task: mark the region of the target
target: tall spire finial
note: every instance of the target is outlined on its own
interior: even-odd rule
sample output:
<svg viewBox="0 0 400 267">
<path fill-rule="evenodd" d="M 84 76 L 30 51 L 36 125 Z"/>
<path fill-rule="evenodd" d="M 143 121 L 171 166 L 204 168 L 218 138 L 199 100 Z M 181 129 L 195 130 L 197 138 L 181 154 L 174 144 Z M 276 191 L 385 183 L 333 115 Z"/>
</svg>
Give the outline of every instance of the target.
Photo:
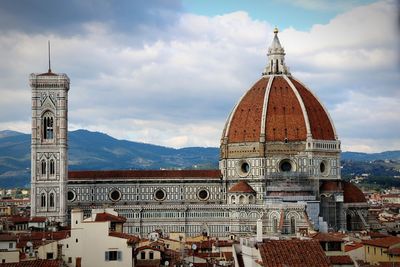
<svg viewBox="0 0 400 267">
<path fill-rule="evenodd" d="M 268 50 L 268 62 L 266 67 L 263 73 L 261 74 L 266 75 L 290 75 L 290 74 L 289 70 L 284 61 L 285 55 L 284 49 L 283 48 L 280 43 L 278 36 L 279 31 L 277 27 L 275 27 L 273 33 L 274 31 L 274 36 L 271 44 Z"/>
<path fill-rule="evenodd" d="M 48 40 L 48 73 L 51 73 L 51 64 L 50 49 L 50 40 Z"/>
</svg>

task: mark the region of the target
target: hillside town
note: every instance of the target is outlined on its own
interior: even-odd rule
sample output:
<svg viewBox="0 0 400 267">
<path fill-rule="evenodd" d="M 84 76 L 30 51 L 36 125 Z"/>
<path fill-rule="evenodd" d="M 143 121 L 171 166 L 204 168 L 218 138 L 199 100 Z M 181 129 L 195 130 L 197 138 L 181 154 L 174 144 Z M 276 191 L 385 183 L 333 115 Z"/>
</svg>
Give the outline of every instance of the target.
<svg viewBox="0 0 400 267">
<path fill-rule="evenodd" d="M 2 199 L 0 201 L 1 215 L 0 254 L 1 266 L 80 266 L 83 259 L 88 266 L 103 266 L 104 262 L 115 262 L 114 266 L 227 266 L 253 267 L 272 266 L 270 262 L 292 266 L 301 263 L 306 266 L 400 266 L 400 225 L 400 191 L 394 188 L 383 193 L 364 193 L 369 205 L 369 228 L 363 231 L 351 232 L 342 231 L 336 232 L 331 229 L 317 232 L 310 228 L 303 231 L 289 234 L 280 221 L 277 233 L 272 235 L 263 235 L 261 230 L 263 226 L 261 222 L 245 237 L 227 233 L 226 239 L 211 237 L 203 233 L 190 237 L 181 232 L 165 233 L 160 229 L 142 236 L 124 233 L 124 224 L 126 220 L 110 207 L 91 211 L 92 215 L 86 219 L 81 209 L 72 210 L 69 226 L 65 227 L 52 223 L 45 217 L 30 217 L 29 189 L 16 189 L 14 190 L 0 190 Z"/>
</svg>

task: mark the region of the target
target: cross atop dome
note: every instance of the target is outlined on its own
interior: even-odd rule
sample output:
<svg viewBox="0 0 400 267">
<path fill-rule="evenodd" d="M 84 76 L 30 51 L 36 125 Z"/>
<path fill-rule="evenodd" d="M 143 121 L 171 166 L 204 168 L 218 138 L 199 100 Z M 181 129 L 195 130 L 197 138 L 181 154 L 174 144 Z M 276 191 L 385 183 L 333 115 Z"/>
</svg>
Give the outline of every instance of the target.
<svg viewBox="0 0 400 267">
<path fill-rule="evenodd" d="M 274 37 L 271 46 L 269 47 L 267 57 L 268 55 L 268 63 L 263 73 L 261 74 L 266 75 L 290 75 L 289 69 L 288 68 L 285 63 L 285 54 L 284 49 L 281 45 L 278 37 L 278 33 L 279 31 L 277 27 L 275 27 L 274 32 Z"/>
</svg>

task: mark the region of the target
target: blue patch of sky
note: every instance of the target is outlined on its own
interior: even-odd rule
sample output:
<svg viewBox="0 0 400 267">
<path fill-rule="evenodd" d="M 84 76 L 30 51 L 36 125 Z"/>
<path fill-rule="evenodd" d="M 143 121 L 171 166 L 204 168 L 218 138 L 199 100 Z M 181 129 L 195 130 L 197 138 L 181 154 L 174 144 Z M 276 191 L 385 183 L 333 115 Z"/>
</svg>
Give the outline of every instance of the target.
<svg viewBox="0 0 400 267">
<path fill-rule="evenodd" d="M 273 26 L 277 26 L 281 29 L 292 27 L 298 30 L 307 31 L 315 24 L 326 24 L 333 18 L 351 8 L 376 2 L 376 0 L 312 0 L 182 0 L 184 11 L 200 15 L 211 16 L 221 15 L 237 11 L 246 11 L 252 19 L 269 22 Z"/>
</svg>

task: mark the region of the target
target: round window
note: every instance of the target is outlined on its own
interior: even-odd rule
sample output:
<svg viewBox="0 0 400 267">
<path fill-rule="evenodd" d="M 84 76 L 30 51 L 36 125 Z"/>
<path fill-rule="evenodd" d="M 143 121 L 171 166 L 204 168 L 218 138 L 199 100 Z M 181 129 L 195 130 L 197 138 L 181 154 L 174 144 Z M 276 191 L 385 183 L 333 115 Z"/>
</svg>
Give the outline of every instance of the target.
<svg viewBox="0 0 400 267">
<path fill-rule="evenodd" d="M 115 201 L 119 201 L 121 198 L 121 192 L 119 190 L 115 189 L 111 191 L 109 195 L 110 200 Z"/>
<path fill-rule="evenodd" d="M 283 160 L 280 164 L 280 171 L 285 172 L 290 172 L 292 169 L 292 165 L 290 161 L 288 160 Z"/>
<path fill-rule="evenodd" d="M 244 173 L 248 173 L 250 169 L 250 167 L 248 163 L 247 162 L 243 162 L 241 165 L 241 171 Z"/>
<path fill-rule="evenodd" d="M 322 162 L 320 164 L 320 172 L 323 173 L 325 172 L 326 168 L 325 164 L 326 163 Z"/>
<path fill-rule="evenodd" d="M 67 193 L 67 200 L 72 202 L 73 201 L 74 201 L 76 196 L 74 191 L 69 190 Z"/>
<path fill-rule="evenodd" d="M 198 191 L 198 198 L 201 200 L 207 200 L 209 196 L 209 194 L 208 190 L 204 189 L 202 189 Z"/>
<path fill-rule="evenodd" d="M 166 194 L 164 190 L 160 189 L 158 189 L 155 193 L 154 195 L 156 200 L 164 200 L 166 196 Z"/>
<path fill-rule="evenodd" d="M 328 161 L 324 160 L 320 163 L 319 167 L 321 175 L 326 176 L 328 176 L 330 172 L 330 167 Z"/>
</svg>

